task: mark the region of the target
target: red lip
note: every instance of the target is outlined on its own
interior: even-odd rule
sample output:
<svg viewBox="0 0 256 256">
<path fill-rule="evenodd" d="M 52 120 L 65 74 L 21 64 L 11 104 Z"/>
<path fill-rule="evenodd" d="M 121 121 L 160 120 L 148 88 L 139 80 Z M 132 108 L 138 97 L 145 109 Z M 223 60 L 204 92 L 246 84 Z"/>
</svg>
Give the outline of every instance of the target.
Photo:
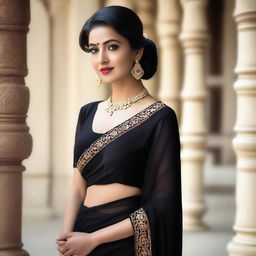
<svg viewBox="0 0 256 256">
<path fill-rule="evenodd" d="M 100 71 L 104 74 L 106 74 L 112 71 L 113 68 L 109 67 L 103 67 L 105 68 L 101 68 Z"/>
</svg>

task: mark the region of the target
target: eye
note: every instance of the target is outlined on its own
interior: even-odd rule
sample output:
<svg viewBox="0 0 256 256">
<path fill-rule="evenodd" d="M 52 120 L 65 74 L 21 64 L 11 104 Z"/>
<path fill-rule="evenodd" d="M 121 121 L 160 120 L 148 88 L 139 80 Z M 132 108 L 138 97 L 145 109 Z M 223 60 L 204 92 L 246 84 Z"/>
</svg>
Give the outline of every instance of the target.
<svg viewBox="0 0 256 256">
<path fill-rule="evenodd" d="M 119 48 L 119 46 L 114 44 L 111 45 L 107 48 L 110 50 L 115 50 Z"/>
<path fill-rule="evenodd" d="M 90 49 L 90 53 L 95 54 L 97 51 L 98 53 L 98 49 L 94 47 L 95 48 L 90 48 L 89 51 Z"/>
</svg>

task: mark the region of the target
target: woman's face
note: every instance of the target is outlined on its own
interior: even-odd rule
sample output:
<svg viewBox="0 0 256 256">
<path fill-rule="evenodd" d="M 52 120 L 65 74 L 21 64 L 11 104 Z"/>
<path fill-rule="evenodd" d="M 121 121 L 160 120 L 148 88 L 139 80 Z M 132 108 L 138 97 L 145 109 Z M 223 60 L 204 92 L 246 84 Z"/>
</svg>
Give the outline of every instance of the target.
<svg viewBox="0 0 256 256">
<path fill-rule="evenodd" d="M 89 36 L 89 46 L 91 57 L 91 62 L 93 67 L 98 75 L 104 83 L 114 83 L 132 77 L 131 72 L 134 62 L 139 52 L 132 49 L 127 39 L 119 34 L 112 28 L 108 26 L 97 26 L 90 31 Z"/>
</svg>

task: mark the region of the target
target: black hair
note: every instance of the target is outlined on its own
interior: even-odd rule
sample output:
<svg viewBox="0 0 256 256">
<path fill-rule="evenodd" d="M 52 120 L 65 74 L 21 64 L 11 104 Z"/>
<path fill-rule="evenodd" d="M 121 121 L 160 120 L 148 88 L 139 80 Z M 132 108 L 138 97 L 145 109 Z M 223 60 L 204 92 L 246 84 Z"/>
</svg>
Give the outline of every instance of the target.
<svg viewBox="0 0 256 256">
<path fill-rule="evenodd" d="M 85 23 L 81 31 L 79 39 L 79 43 L 81 48 L 86 52 L 90 52 L 88 45 L 88 40 L 90 31 L 95 27 L 103 25 L 112 27 L 116 32 L 127 39 L 132 49 L 139 49 L 144 48 L 143 54 L 140 60 L 140 63 L 144 71 L 144 76 L 143 74 L 142 79 L 149 79 L 155 74 L 157 67 L 157 49 L 155 43 L 151 40 L 143 36 L 143 27 L 142 23 L 140 19 L 131 9 L 121 6 L 109 6 L 102 8 L 92 15 Z"/>
</svg>

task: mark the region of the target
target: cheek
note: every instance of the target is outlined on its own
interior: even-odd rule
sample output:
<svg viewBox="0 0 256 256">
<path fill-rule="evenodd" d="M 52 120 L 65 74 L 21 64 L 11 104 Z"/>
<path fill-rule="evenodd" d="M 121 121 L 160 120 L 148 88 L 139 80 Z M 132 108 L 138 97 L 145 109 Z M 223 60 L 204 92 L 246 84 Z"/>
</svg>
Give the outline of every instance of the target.
<svg viewBox="0 0 256 256">
<path fill-rule="evenodd" d="M 133 65 L 134 61 L 132 56 L 130 55 L 132 54 L 123 53 L 117 56 L 115 56 L 115 64 L 119 67 L 117 68 L 128 69 L 126 70 L 130 71 Z"/>
</svg>

